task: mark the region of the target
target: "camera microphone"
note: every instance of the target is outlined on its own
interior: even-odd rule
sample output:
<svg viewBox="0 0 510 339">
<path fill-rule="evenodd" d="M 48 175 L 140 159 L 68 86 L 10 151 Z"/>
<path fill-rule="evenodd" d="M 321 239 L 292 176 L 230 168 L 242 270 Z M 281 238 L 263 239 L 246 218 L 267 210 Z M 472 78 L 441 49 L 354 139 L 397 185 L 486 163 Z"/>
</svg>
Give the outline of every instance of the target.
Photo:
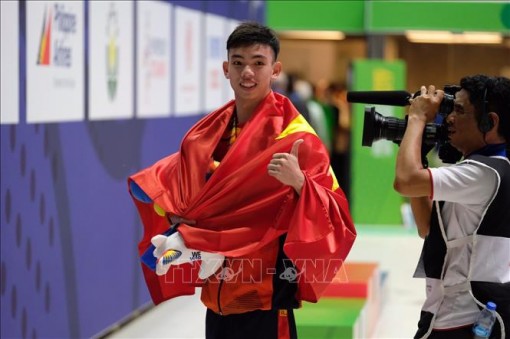
<svg viewBox="0 0 510 339">
<path fill-rule="evenodd" d="M 383 105 L 396 106 L 405 106 L 409 105 L 409 100 L 414 96 L 410 93 L 405 91 L 351 91 L 347 93 L 347 101 L 353 103 L 362 103 Z"/>
</svg>

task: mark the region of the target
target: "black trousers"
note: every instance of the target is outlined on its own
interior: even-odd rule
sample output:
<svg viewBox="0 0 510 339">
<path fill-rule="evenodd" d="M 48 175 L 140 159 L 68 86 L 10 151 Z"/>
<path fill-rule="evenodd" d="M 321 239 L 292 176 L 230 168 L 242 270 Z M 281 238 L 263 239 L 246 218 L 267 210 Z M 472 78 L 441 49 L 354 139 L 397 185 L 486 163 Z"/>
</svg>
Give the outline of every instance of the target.
<svg viewBox="0 0 510 339">
<path fill-rule="evenodd" d="M 295 320 L 293 310 L 268 310 L 266 311 L 260 310 L 239 314 L 225 315 L 227 316 L 217 314 L 209 309 L 207 309 L 206 318 L 206 339 L 297 339 L 297 333 Z"/>
<path fill-rule="evenodd" d="M 428 335 L 427 339 L 473 339 L 472 325 L 468 326 L 462 327 L 456 329 L 448 330 L 433 330 L 429 336 Z"/>
</svg>

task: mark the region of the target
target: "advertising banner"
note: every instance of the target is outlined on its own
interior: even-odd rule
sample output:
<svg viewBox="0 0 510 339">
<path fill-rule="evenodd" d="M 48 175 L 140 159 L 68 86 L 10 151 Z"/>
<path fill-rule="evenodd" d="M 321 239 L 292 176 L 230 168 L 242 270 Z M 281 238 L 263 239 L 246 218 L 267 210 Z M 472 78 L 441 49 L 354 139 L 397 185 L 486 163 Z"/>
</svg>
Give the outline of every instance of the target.
<svg viewBox="0 0 510 339">
<path fill-rule="evenodd" d="M 206 67 L 205 74 L 205 109 L 208 113 L 224 104 L 225 83 L 228 82 L 224 75 L 222 67 L 222 63 L 227 60 L 226 41 L 226 32 L 227 20 L 223 17 L 213 14 L 205 14 L 205 37 L 206 41 L 205 46 L 205 63 Z"/>
<path fill-rule="evenodd" d="M 171 112 L 171 83 L 170 79 L 171 69 L 171 34 L 171 14 L 173 7 L 171 4 L 159 1 L 139 1 L 137 5 L 137 78 L 136 86 L 137 90 L 137 117 L 142 118 L 169 117 Z"/>
<path fill-rule="evenodd" d="M 97 120 L 127 118 L 132 118 L 134 114 L 134 35 L 133 25 L 134 1 L 90 1 L 89 6 L 89 64 L 88 73 L 89 79 L 88 83 L 89 95 L 89 120 Z"/>
<path fill-rule="evenodd" d="M 203 111 L 201 85 L 203 81 L 201 65 L 203 59 L 202 54 L 201 24 L 202 12 L 195 10 L 182 7 L 176 7 L 175 14 L 176 25 L 175 44 L 176 72 L 175 81 L 175 113 L 177 116 L 190 115 L 195 115 Z"/>
<path fill-rule="evenodd" d="M 32 123 L 79 121 L 84 120 L 84 38 L 83 1 L 27 1 L 26 8 L 27 82 L 27 122 Z"/>
<path fill-rule="evenodd" d="M 11 124 L 19 122 L 19 27 L 19 6 L 18 1 L 1 1 L 0 6 L 1 23 L 0 30 L 1 35 L 0 44 L 0 54 L 1 52 L 0 65 L 1 82 L 0 91 L 0 124 Z"/>
</svg>

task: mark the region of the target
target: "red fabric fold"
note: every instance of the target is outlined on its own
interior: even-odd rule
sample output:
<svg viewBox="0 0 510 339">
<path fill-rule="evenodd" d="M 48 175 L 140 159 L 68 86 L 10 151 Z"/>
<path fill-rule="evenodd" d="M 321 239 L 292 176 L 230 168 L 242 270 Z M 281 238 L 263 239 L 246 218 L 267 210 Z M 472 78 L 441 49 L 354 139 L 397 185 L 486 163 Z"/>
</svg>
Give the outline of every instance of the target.
<svg viewBox="0 0 510 339">
<path fill-rule="evenodd" d="M 287 98 L 276 93 L 270 93 L 258 107 L 217 169 L 206 183 L 205 179 L 211 156 L 233 113 L 234 101 L 201 119 L 184 137 L 180 151 L 133 175 L 129 179 L 134 181 L 159 205 L 166 211 L 198 222 L 193 226 L 181 224 L 178 229 L 189 248 L 211 252 L 220 252 L 226 256 L 237 257 L 257 250 L 288 231 L 284 250 L 301 271 L 299 289 L 302 300 L 317 301 L 322 292 L 332 279 L 349 252 L 356 236 L 347 201 L 341 189 L 336 187 L 336 180 L 330 169 L 328 152 L 315 134 Z M 299 162 L 306 178 L 300 197 L 291 187 L 286 186 L 267 174 L 267 165 L 275 152 L 290 152 L 292 145 L 298 139 L 304 140 L 299 150 Z M 163 279 L 150 270 L 143 270 L 154 302 L 158 303 L 179 294 L 190 294 L 197 282 L 180 284 L 172 280 L 171 287 L 161 283 Z M 150 246 L 150 240 L 153 236 L 164 232 L 169 226 L 165 218 L 155 216 L 152 205 L 136 202 L 144 227 L 144 235 L 139 245 L 140 255 Z"/>
</svg>

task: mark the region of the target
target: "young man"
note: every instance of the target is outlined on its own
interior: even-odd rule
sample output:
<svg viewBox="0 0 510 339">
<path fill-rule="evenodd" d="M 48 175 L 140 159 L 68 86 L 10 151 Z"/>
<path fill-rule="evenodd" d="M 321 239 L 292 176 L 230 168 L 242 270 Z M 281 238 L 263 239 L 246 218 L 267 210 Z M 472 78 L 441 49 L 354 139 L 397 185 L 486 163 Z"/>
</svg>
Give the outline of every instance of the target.
<svg viewBox="0 0 510 339">
<path fill-rule="evenodd" d="M 408 124 L 398 153 L 396 166 L 395 189 L 404 196 L 410 197 L 419 233 L 425 240 L 422 255 L 415 276 L 426 278 L 427 296 L 415 338 L 473 338 L 472 327 L 481 308 L 489 301 L 496 302 L 498 317 L 490 338 L 503 338 L 510 330 L 510 212 L 508 203 L 510 198 L 510 164 L 509 160 L 510 122 L 510 79 L 477 75 L 463 78 L 460 82 L 460 89 L 455 96 L 454 109 L 447 117 L 449 143 L 463 154 L 463 161 L 452 166 L 424 169 L 421 160 L 422 134 L 426 123 L 433 122 L 444 94 L 433 86 L 421 87 L 421 95 L 413 99 L 408 114 Z"/>
<path fill-rule="evenodd" d="M 287 98 L 271 91 L 271 82 L 278 77 L 282 67 L 278 60 L 279 42 L 272 29 L 256 23 L 243 23 L 234 30 L 227 42 L 228 60 L 223 63 L 224 73 L 235 93 L 235 99 L 202 119 L 188 131 L 182 142 L 180 151 L 129 178 L 129 186 L 144 225 L 144 237 L 139 246 L 141 257 L 156 255 L 157 263 L 152 266 L 158 274 L 143 264 L 144 274 L 155 304 L 179 295 L 193 294 L 196 286 L 202 286 L 201 300 L 207 308 L 206 338 L 297 338 L 293 312 L 303 300 L 315 302 L 334 277 L 351 248 L 356 235 L 349 212 L 347 201 L 330 167 L 328 152 L 312 129 Z M 197 279 L 197 261 L 201 263 Z"/>
</svg>

